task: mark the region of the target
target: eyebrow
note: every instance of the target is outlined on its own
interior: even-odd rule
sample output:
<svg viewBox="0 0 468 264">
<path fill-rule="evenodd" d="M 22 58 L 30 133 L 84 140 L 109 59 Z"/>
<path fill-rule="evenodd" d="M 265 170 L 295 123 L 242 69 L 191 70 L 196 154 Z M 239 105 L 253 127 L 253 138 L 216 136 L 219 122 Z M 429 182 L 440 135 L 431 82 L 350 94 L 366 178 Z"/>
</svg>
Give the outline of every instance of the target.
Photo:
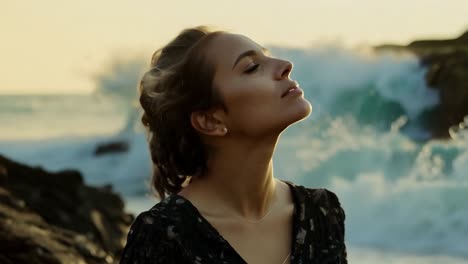
<svg viewBox="0 0 468 264">
<path fill-rule="evenodd" d="M 237 65 L 239 61 L 245 57 L 250 56 L 256 56 L 258 54 L 257 51 L 253 50 L 249 50 L 240 54 L 237 58 L 233 65 L 232 69 L 234 69 L 236 65 Z M 262 51 L 267 54 L 270 54 L 270 52 L 267 48 L 263 47 L 262 46 Z"/>
</svg>

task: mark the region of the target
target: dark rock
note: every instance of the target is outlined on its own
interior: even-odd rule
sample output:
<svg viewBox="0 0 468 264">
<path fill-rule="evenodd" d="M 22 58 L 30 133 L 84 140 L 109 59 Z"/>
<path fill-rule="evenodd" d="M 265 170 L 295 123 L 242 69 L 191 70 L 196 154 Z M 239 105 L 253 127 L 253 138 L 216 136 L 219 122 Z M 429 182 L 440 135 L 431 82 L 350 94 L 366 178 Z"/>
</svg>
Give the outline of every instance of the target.
<svg viewBox="0 0 468 264">
<path fill-rule="evenodd" d="M 113 153 L 127 152 L 129 149 L 129 143 L 125 141 L 117 141 L 113 142 L 110 142 L 101 144 L 97 146 L 94 153 L 96 156 L 104 154 Z"/>
<path fill-rule="evenodd" d="M 444 40 L 425 40 L 415 41 L 406 46 L 390 45 L 384 45 L 376 47 L 376 51 L 408 51 L 414 53 L 420 58 L 421 64 L 426 66 L 428 70 L 426 74 L 426 81 L 429 87 L 438 90 L 440 97 L 440 102 L 436 107 L 425 113 L 426 119 L 426 127 L 432 134 L 433 138 L 449 138 L 449 128 L 462 122 L 464 117 L 468 115 L 468 31 L 456 39 Z"/>
<path fill-rule="evenodd" d="M 5 184 L 7 179 L 7 172 L 6 168 L 2 165 L 0 163 L 0 185 Z"/>
<path fill-rule="evenodd" d="M 0 263 L 116 263 L 120 257 L 129 227 L 134 217 L 124 212 L 124 203 L 118 195 L 114 194 L 109 186 L 103 187 L 92 187 L 84 185 L 82 177 L 78 171 L 68 170 L 57 172 L 48 172 L 39 167 L 34 168 L 23 165 L 8 159 L 0 155 Z"/>
<path fill-rule="evenodd" d="M 429 54 L 422 58 L 422 61 L 429 69 L 426 75 L 427 82 L 430 86 L 439 91 L 440 97 L 440 104 L 433 109 L 431 115 L 428 120 L 433 132 L 434 137 L 439 138 L 445 138 L 449 136 L 448 131 L 451 126 L 457 125 L 463 121 L 464 117 L 468 115 L 468 51 L 456 50 L 451 52 L 442 54 L 435 53 Z"/>
</svg>

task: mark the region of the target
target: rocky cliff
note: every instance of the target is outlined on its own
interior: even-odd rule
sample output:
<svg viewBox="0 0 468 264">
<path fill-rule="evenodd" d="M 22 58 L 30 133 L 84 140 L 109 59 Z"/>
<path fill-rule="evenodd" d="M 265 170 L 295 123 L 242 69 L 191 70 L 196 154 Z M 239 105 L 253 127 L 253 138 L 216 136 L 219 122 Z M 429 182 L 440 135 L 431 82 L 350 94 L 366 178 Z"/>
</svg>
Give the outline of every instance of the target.
<svg viewBox="0 0 468 264">
<path fill-rule="evenodd" d="M 39 167 L 30 167 L 11 160 L 0 155 L 0 263 L 10 264 L 29 263 L 117 263 L 124 245 L 129 226 L 133 220 L 133 216 L 125 213 L 123 200 L 113 192 L 110 186 L 100 187 L 91 187 L 84 184 L 83 178 L 78 171 L 68 170 L 56 172 L 48 172 Z"/>
</svg>

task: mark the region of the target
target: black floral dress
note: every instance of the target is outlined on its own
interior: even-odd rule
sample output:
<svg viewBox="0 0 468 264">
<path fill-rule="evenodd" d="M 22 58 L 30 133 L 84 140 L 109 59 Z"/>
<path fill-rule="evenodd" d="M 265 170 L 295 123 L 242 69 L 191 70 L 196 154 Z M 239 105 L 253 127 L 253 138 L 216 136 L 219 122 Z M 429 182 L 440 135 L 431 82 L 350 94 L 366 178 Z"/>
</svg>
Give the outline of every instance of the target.
<svg viewBox="0 0 468 264">
<path fill-rule="evenodd" d="M 153 208 L 138 215 L 130 229 L 120 264 L 135 263 L 169 264 L 173 263 L 182 264 L 186 263 L 205 264 L 245 264 L 246 262 L 209 222 L 204 218 L 193 204 L 182 196 L 174 194 L 157 203 Z M 315 263 L 320 264 L 340 264 L 347 263 L 347 254 L 344 240 L 345 230 L 345 214 L 336 195 L 327 189 L 312 189 L 287 181 L 281 180 L 290 186 L 294 200 L 293 228 L 290 263 L 295 264 Z"/>
</svg>

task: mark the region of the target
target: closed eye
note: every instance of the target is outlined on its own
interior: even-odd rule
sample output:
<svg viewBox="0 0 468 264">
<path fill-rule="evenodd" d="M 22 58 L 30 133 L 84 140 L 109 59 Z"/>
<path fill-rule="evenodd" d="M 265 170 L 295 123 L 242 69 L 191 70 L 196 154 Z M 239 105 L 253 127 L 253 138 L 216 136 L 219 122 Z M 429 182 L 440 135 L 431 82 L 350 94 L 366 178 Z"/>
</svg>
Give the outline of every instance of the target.
<svg viewBox="0 0 468 264">
<path fill-rule="evenodd" d="M 246 70 L 245 73 L 249 74 L 255 72 L 259 66 L 259 64 L 255 64 L 255 65 Z"/>
</svg>

